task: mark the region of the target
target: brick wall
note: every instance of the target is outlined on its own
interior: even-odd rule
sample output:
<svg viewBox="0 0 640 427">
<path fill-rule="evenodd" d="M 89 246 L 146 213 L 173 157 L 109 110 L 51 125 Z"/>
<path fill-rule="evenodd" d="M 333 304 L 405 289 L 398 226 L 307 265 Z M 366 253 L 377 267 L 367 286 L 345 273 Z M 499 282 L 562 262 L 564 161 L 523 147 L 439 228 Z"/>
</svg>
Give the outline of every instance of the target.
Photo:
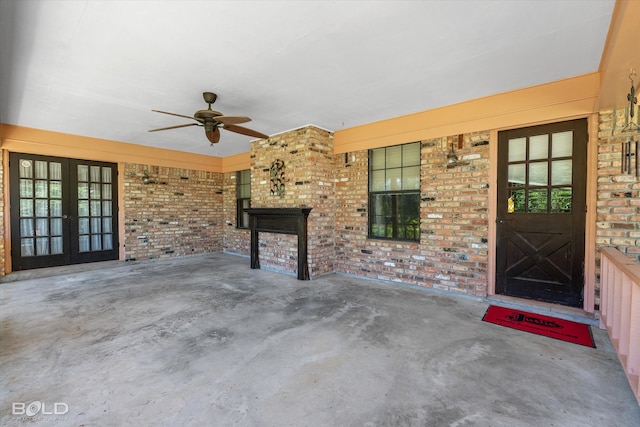
<svg viewBox="0 0 640 427">
<path fill-rule="evenodd" d="M 621 110 L 601 112 L 599 116 L 598 151 L 598 174 L 597 197 L 596 242 L 598 246 L 614 246 L 640 263 L 640 183 L 634 174 L 623 174 L 621 170 L 621 157 L 622 143 L 631 140 L 633 144 L 640 139 L 640 131 L 628 132 L 623 131 L 626 121 L 626 108 Z M 634 157 L 632 163 L 636 162 Z"/>
<path fill-rule="evenodd" d="M 209 172 L 126 163 L 120 173 L 124 175 L 124 206 L 125 253 L 126 259 L 151 259 L 220 251 L 222 247 L 223 215 L 223 178 L 221 173 Z M 145 169 L 154 183 L 146 185 L 141 182 Z"/>
<path fill-rule="evenodd" d="M 445 163 L 447 148 L 458 136 L 421 141 L 421 242 L 402 242 L 367 238 L 368 170 L 368 150 L 347 153 L 347 165 L 343 154 L 336 157 L 336 270 L 345 273 L 468 294 L 482 296 L 486 295 L 487 269 L 489 150 L 489 131 L 464 135 L 463 148 L 456 150 L 462 165 L 448 170 Z"/>
<path fill-rule="evenodd" d="M 309 271 L 311 278 L 334 271 L 334 192 L 333 169 L 334 165 L 333 144 L 333 137 L 330 132 L 311 126 L 273 136 L 267 140 L 253 141 L 251 148 L 251 206 L 257 208 L 293 208 L 308 207 L 312 208 L 308 221 L 308 255 Z M 297 270 L 297 236 L 268 233 L 260 233 L 260 262 L 263 267 L 292 273 Z M 285 190 L 282 196 L 271 194 L 270 178 L 270 168 L 273 162 L 278 159 L 284 162 L 284 177 Z"/>
</svg>

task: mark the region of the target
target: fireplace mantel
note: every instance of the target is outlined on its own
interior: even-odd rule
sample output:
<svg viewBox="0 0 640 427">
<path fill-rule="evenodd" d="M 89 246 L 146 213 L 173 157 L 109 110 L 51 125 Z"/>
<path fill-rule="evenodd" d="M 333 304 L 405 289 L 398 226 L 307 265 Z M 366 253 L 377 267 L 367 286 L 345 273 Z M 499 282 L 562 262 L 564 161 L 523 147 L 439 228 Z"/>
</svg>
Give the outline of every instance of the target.
<svg viewBox="0 0 640 427">
<path fill-rule="evenodd" d="M 250 216 L 251 244 L 251 269 L 260 269 L 259 257 L 258 232 L 266 232 L 286 234 L 293 234 L 298 236 L 298 265 L 297 278 L 300 280 L 310 280 L 309 276 L 307 256 L 308 252 L 307 247 L 307 222 L 308 216 L 312 208 L 248 208 L 243 210 Z"/>
</svg>

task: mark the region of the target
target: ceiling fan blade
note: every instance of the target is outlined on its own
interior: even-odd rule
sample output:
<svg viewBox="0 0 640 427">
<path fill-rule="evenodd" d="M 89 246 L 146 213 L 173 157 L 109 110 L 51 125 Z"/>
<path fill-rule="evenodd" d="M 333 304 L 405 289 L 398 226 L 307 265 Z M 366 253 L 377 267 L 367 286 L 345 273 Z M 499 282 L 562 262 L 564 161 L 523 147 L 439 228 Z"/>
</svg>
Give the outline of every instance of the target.
<svg viewBox="0 0 640 427">
<path fill-rule="evenodd" d="M 205 134 L 208 140 L 213 144 L 219 142 L 220 138 L 220 132 L 218 127 L 215 127 L 213 131 L 209 132 L 205 132 Z"/>
<path fill-rule="evenodd" d="M 148 132 L 151 132 L 160 131 L 172 129 L 185 127 L 192 126 L 202 126 L 198 123 L 192 123 L 188 124 L 185 124 L 167 127 L 149 130 Z"/>
<path fill-rule="evenodd" d="M 248 117 L 242 116 L 216 116 L 215 120 L 225 125 L 233 125 L 248 122 L 252 120 Z"/>
<path fill-rule="evenodd" d="M 269 136 L 254 130 L 247 128 L 239 126 L 233 125 L 225 125 L 224 124 L 223 129 L 237 133 L 258 138 L 264 139 L 268 139 L 270 137 Z"/>
<path fill-rule="evenodd" d="M 195 120 L 193 116 L 188 116 L 174 113 L 157 110 L 151 110 L 151 111 L 169 115 L 191 119 Z"/>
</svg>

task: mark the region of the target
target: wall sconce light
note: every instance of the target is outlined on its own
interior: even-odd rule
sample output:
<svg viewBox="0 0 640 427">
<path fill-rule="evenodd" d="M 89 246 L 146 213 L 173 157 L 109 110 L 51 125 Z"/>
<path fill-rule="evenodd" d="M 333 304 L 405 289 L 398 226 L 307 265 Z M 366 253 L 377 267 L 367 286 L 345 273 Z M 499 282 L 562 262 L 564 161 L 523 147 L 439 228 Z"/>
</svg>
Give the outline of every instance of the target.
<svg viewBox="0 0 640 427">
<path fill-rule="evenodd" d="M 150 184 L 155 184 L 155 181 L 151 180 L 146 170 L 145 170 L 143 174 L 142 179 L 143 184 L 147 185 Z"/>
<path fill-rule="evenodd" d="M 448 169 L 456 167 L 458 164 L 458 157 L 455 153 L 454 149 L 454 145 L 452 142 L 450 150 L 447 155 L 446 166 Z"/>
<path fill-rule="evenodd" d="M 640 177 L 639 141 L 636 140 L 633 145 L 630 137 L 629 141 L 622 142 L 621 174 L 632 174 L 635 165 L 635 176 Z M 630 92 L 627 95 L 627 101 L 629 101 L 629 110 L 627 119 L 627 123 L 622 130 L 631 132 L 636 131 L 640 131 L 640 126 L 633 122 L 637 102 L 637 98 L 635 92 L 635 85 L 632 76 L 635 76 L 635 71 L 631 70 L 629 77 L 631 84 Z M 631 162 L 633 157 L 635 157 L 635 161 Z"/>
</svg>

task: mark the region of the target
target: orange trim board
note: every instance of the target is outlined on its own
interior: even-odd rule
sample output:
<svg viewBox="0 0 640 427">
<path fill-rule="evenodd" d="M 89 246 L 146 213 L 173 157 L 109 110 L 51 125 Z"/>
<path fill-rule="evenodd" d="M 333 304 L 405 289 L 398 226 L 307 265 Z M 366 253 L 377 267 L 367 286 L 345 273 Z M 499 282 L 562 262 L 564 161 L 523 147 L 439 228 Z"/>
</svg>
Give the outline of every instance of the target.
<svg viewBox="0 0 640 427">
<path fill-rule="evenodd" d="M 456 134 L 500 128 L 516 127 L 538 122 L 552 121 L 592 113 L 598 96 L 599 88 L 599 73 L 588 74 L 541 85 L 529 87 L 404 116 L 337 131 L 334 136 L 334 150 L 336 154 L 403 143 Z"/>
<path fill-rule="evenodd" d="M 222 172 L 222 158 L 218 157 L 201 155 L 134 144 L 57 132 L 4 124 L 0 126 L 0 134 L 1 148 L 10 151 L 64 157 L 103 161 L 133 163 L 216 172 Z"/>
</svg>

